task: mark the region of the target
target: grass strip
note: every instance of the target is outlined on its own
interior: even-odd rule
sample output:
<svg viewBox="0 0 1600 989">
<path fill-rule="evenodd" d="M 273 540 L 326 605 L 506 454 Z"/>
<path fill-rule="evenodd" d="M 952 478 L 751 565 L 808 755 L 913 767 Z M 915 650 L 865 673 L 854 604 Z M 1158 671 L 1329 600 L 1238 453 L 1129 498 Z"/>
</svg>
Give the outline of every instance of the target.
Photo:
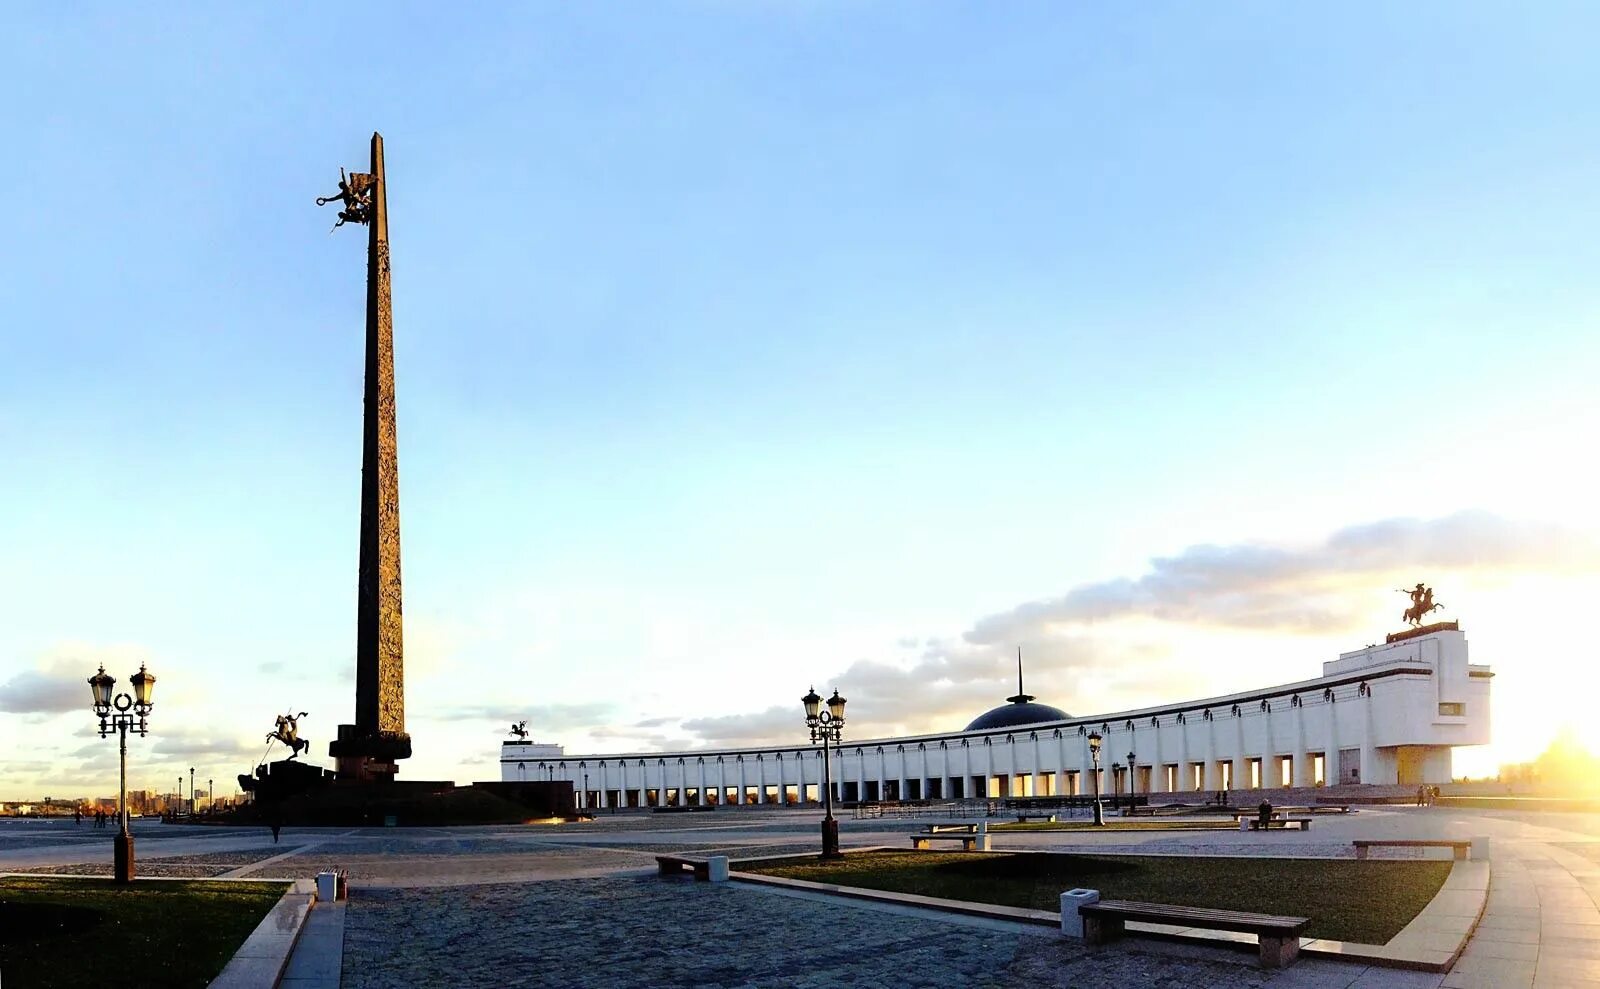
<svg viewBox="0 0 1600 989">
<path fill-rule="evenodd" d="M 1205 821 L 1168 819 L 1148 821 L 1108 821 L 1103 825 L 1098 826 L 1089 821 L 1039 822 L 1015 822 L 991 824 L 989 830 L 994 831 L 1134 831 L 1209 830 L 1237 831 L 1237 824 L 1226 821 Z"/>
<path fill-rule="evenodd" d="M 0 878 L 0 967 L 6 987 L 77 987 L 115 983 L 202 988 L 214 979 L 288 886 L 282 882 L 140 881 L 121 887 L 109 880 L 50 877 Z"/>
<path fill-rule="evenodd" d="M 1059 893 L 1072 888 L 1096 888 L 1104 899 L 1120 899 L 1308 917 L 1307 936 L 1377 944 L 1386 943 L 1430 902 L 1450 872 L 1450 862 L 1162 856 L 1140 856 L 886 851 L 851 854 L 837 862 L 793 861 L 741 864 L 740 871 L 840 885 L 1034 909 L 1059 911 Z"/>
</svg>

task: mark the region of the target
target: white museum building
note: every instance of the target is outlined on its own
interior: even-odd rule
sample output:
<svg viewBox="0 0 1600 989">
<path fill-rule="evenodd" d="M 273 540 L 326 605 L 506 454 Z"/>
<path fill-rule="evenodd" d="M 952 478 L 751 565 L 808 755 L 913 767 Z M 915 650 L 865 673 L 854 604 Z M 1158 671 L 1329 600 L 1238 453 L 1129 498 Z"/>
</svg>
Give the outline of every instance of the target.
<svg viewBox="0 0 1600 989">
<path fill-rule="evenodd" d="M 957 732 L 844 741 L 833 753 L 832 780 L 837 801 L 1073 796 L 1091 792 L 1089 734 L 1102 735 L 1101 793 L 1110 794 L 1132 785 L 1140 795 L 1328 784 L 1420 784 L 1450 782 L 1453 748 L 1490 741 L 1490 668 L 1469 663 L 1467 640 L 1454 621 L 1390 635 L 1386 643 L 1343 653 L 1315 678 L 1220 696 L 1088 716 L 1072 716 L 1020 692 Z M 818 801 L 824 775 L 819 746 L 799 745 L 571 755 L 548 743 L 509 741 L 501 744 L 502 781 L 571 781 L 581 806 L 606 808 L 733 804 L 792 804 Z M 805 738 L 797 704 L 796 735 Z"/>
</svg>

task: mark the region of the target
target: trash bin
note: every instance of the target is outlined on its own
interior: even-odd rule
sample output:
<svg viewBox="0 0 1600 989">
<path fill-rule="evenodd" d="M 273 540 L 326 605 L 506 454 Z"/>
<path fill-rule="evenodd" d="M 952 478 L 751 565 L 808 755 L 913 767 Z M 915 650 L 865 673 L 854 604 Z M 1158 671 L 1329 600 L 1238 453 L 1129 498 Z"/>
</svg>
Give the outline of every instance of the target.
<svg viewBox="0 0 1600 989">
<path fill-rule="evenodd" d="M 1079 907 L 1100 902 L 1100 893 L 1096 890 L 1081 888 L 1064 891 L 1060 896 L 1061 928 L 1063 935 L 1081 940 L 1083 936 L 1083 920 L 1079 912 Z"/>
<path fill-rule="evenodd" d="M 331 903 L 337 899 L 337 873 L 332 871 L 319 872 L 315 878 L 317 899 L 322 902 Z"/>
</svg>

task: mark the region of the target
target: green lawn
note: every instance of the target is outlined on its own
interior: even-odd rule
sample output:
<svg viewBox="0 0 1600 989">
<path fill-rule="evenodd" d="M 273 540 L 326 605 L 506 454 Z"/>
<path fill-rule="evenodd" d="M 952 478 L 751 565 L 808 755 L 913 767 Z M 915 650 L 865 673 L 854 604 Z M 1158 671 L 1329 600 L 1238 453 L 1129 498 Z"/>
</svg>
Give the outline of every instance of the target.
<svg viewBox="0 0 1600 989">
<path fill-rule="evenodd" d="M 285 883 L 177 881 L 140 881 L 122 888 L 108 880 L 55 877 L 0 878 L 0 980 L 7 989 L 124 985 L 204 987 L 220 972 L 239 946 L 283 894 Z"/>
<path fill-rule="evenodd" d="M 1222 908 L 1311 918 L 1306 936 L 1385 944 L 1433 898 L 1451 869 L 1450 862 L 1219 858 L 1144 856 L 911 852 L 860 852 L 830 864 L 814 860 L 740 864 L 739 870 L 797 879 L 970 901 L 1057 911 L 1061 892 L 1078 886 L 1099 890 L 1103 898 Z"/>
<path fill-rule="evenodd" d="M 1216 830 L 1237 831 L 1237 824 L 1223 821 L 1186 820 L 1171 818 L 1152 820 L 1109 820 L 1103 825 L 1098 826 L 1089 821 L 1035 822 L 1011 822 L 990 824 L 989 831 L 1067 831 Z"/>
</svg>

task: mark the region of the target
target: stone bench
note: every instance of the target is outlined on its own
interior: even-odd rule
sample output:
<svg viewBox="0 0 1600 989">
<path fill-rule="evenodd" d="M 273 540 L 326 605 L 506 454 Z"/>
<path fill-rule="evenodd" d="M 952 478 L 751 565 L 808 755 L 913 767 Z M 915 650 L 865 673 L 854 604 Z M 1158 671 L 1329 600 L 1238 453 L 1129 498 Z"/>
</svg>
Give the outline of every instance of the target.
<svg viewBox="0 0 1600 989">
<path fill-rule="evenodd" d="M 707 859 L 693 859 L 684 857 L 667 855 L 656 855 L 659 876 L 676 876 L 690 871 L 696 881 L 726 882 L 729 874 L 728 860 L 726 856 L 713 856 Z"/>
<path fill-rule="evenodd" d="M 964 851 L 990 851 L 990 838 L 987 831 L 952 832 L 943 832 L 927 831 L 909 836 L 913 849 L 928 849 L 930 841 L 960 841 Z"/>
<path fill-rule="evenodd" d="M 962 832 L 984 834 L 988 829 L 988 823 L 985 819 L 978 821 L 957 821 L 933 822 L 926 825 L 924 831 L 929 834 L 943 832 Z"/>
<path fill-rule="evenodd" d="M 1300 936 L 1310 919 L 1186 906 L 1126 901 L 1109 900 L 1080 906 L 1085 943 L 1101 945 L 1124 935 L 1126 921 L 1133 921 L 1254 934 L 1258 937 L 1260 963 L 1262 968 L 1278 968 L 1290 965 L 1298 958 Z"/>
<path fill-rule="evenodd" d="M 1267 821 L 1265 829 L 1288 829 L 1289 825 L 1293 825 L 1299 830 L 1305 831 L 1310 830 L 1313 822 L 1311 817 L 1280 817 L 1275 815 Z M 1245 818 L 1242 822 L 1249 831 L 1263 830 L 1262 823 L 1258 818 Z"/>
<path fill-rule="evenodd" d="M 1468 859 L 1468 852 L 1472 845 L 1472 841 L 1466 840 L 1393 839 L 1389 840 L 1366 839 L 1352 841 L 1357 859 L 1364 860 L 1368 858 L 1370 849 L 1374 847 L 1448 847 L 1452 849 L 1453 860 L 1462 861 Z"/>
<path fill-rule="evenodd" d="M 1017 823 L 1026 823 L 1031 820 L 1039 820 L 1051 823 L 1057 823 L 1059 815 L 1056 811 L 1035 811 L 1033 812 L 1020 812 L 1016 814 L 1016 819 Z"/>
</svg>

